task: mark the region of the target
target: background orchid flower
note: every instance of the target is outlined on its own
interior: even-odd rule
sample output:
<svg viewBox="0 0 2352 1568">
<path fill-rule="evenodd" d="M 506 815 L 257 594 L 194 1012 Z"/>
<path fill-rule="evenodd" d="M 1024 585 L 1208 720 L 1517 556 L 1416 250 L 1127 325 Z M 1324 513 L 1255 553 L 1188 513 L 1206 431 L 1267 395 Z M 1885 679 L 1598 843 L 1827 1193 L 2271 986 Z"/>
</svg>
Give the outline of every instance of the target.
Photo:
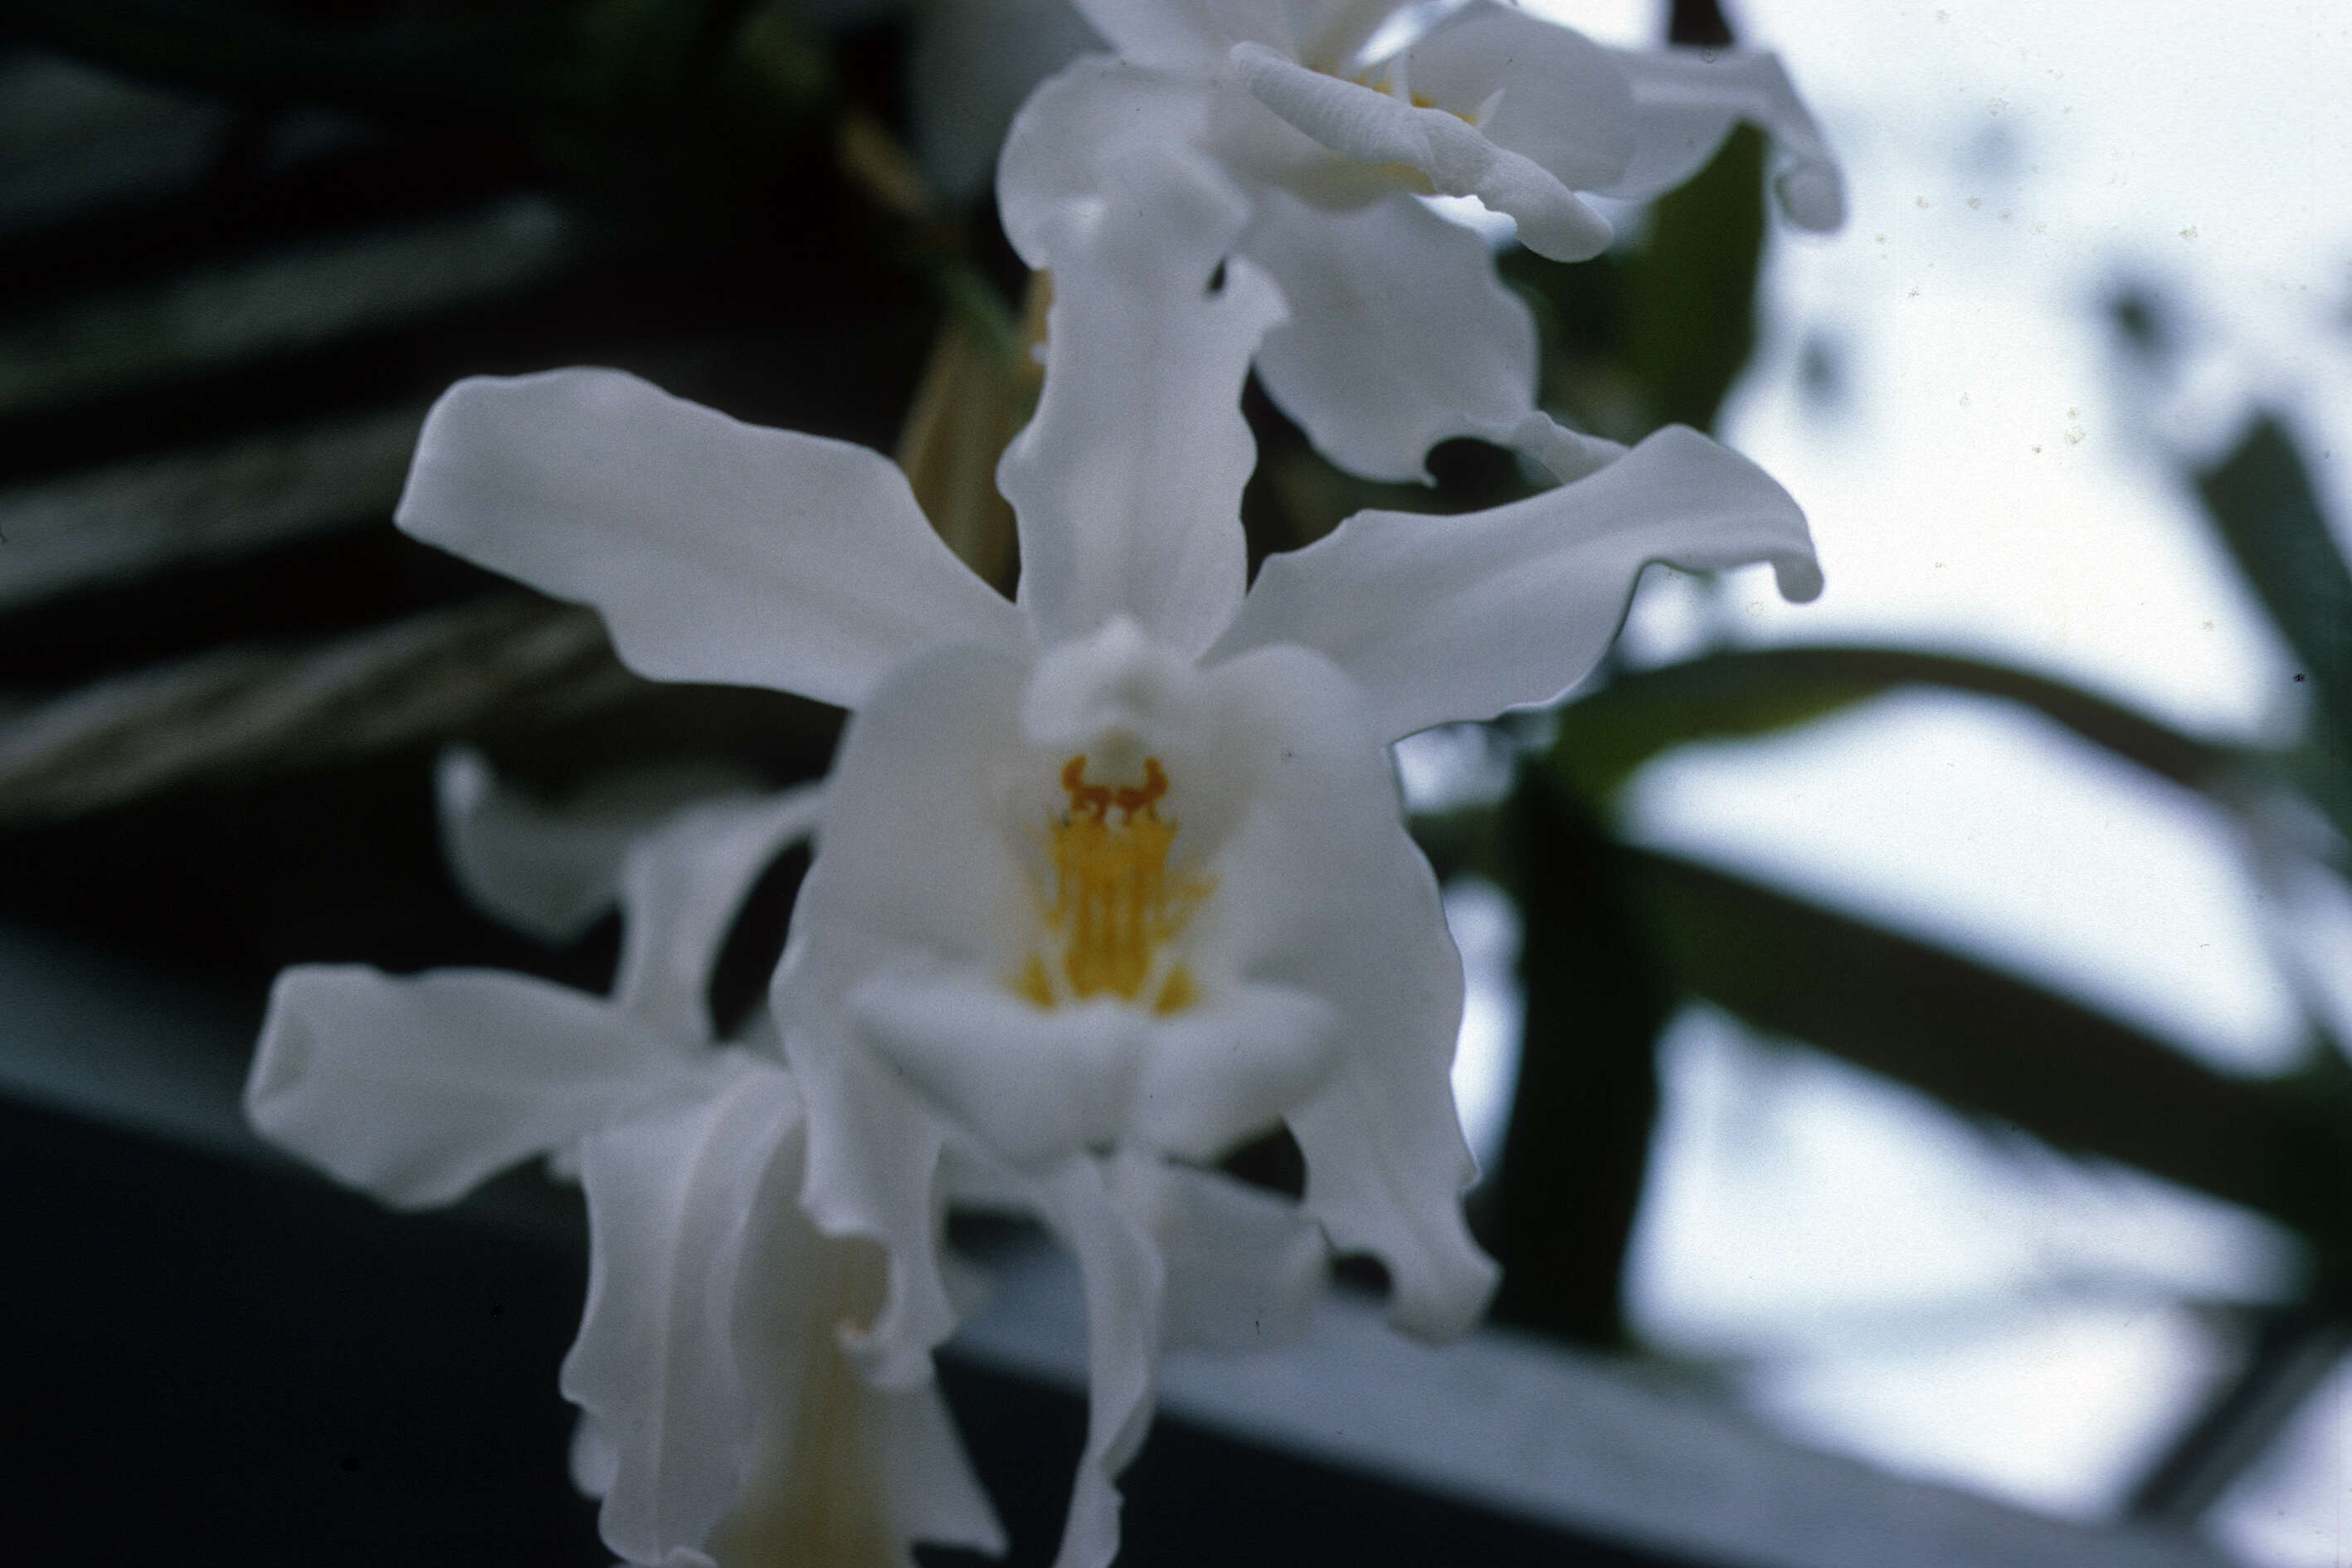
<svg viewBox="0 0 2352 1568">
<path fill-rule="evenodd" d="M 943 1160 L 979 1166 L 1046 1215 L 1079 1257 L 1089 1304 L 1092 1424 L 1061 1561 L 1098 1566 L 1117 1549 L 1115 1472 L 1142 1436 L 1166 1298 L 1172 1193 L 1218 1179 L 1200 1169 L 1254 1135 L 1286 1124 L 1306 1156 L 1305 1215 L 1343 1249 L 1376 1253 L 1391 1272 L 1392 1321 L 1424 1336 L 1456 1332 L 1478 1312 L 1494 1275 L 1464 1227 L 1458 1195 L 1473 1172 L 1447 1087 L 1462 984 L 1430 870 L 1404 831 L 1385 743 L 1419 728 L 1555 697 L 1605 650 L 1643 564 L 1662 559 L 1701 570 L 1769 558 L 1793 597 L 1819 587 L 1802 514 L 1759 469 L 1687 429 L 1665 430 L 1589 479 L 1488 511 L 1444 519 L 1366 511 L 1310 549 L 1270 561 L 1247 594 L 1239 503 L 1255 450 L 1236 402 L 1251 357 L 1285 307 L 1271 277 L 1232 251 L 1252 205 L 1196 165 L 1151 157 L 1116 168 L 1108 198 L 1067 204 L 1045 245 L 1056 280 L 1042 404 L 999 471 L 1020 521 L 1023 574 L 1016 605 L 966 572 L 929 529 L 896 468 L 862 447 L 740 425 L 611 370 L 460 383 L 429 416 L 397 519 L 416 536 L 603 611 L 624 659 L 651 677 L 775 686 L 855 709 L 830 784 L 824 844 L 803 890 L 772 1002 L 810 1117 L 805 1205 L 824 1232 L 878 1239 L 890 1254 L 890 1287 L 864 1346 L 886 1384 L 917 1381 L 956 1313 L 933 1244 Z"/>
<path fill-rule="evenodd" d="M 1731 50 L 1612 50 L 1496 0 L 1467 0 L 1415 32 L 1427 9 L 1383 0 L 1209 4 L 1202 0 L 1083 0 L 1078 8 L 1118 53 L 1084 58 L 1042 86 L 1015 120 L 998 168 L 999 209 L 1014 247 L 1034 268 L 1045 266 L 1047 236 L 1060 203 L 1100 189 L 1106 172 L 1139 143 L 1192 149 L 1248 194 L 1253 212 L 1234 247 L 1279 284 L 1291 313 L 1263 342 L 1255 366 L 1270 395 L 1336 465 L 1378 479 L 1422 479 L 1427 448 L 1447 437 L 1474 436 L 1527 450 L 1563 479 L 1578 477 L 1622 448 L 1567 432 L 1536 412 L 1537 338 L 1528 309 L 1496 279 L 1486 242 L 1414 198 L 1424 195 L 1471 195 L 1516 220 L 1521 243 L 1552 259 L 1581 260 L 1607 245 L 1612 228 L 1579 193 L 1641 199 L 1676 185 L 1703 165 L 1736 122 L 1753 120 L 1774 134 L 1782 167 L 1777 184 L 1784 211 L 1804 228 L 1834 228 L 1843 219 L 1842 181 L 1819 132 L 1774 56 Z"/>
<path fill-rule="evenodd" d="M 742 898 L 777 851 L 810 832 L 820 803 L 814 790 L 675 800 L 695 779 L 657 776 L 567 813 L 549 813 L 499 787 L 478 758 L 457 753 L 441 770 L 444 824 L 462 882 L 517 924 L 544 934 L 573 933 L 617 899 L 626 924 L 619 975 L 609 1000 L 507 972 L 448 970 L 400 978 L 351 964 L 293 967 L 278 978 L 247 1090 L 248 1116 L 266 1137 L 399 1207 L 448 1203 L 501 1168 L 541 1153 L 579 1173 L 588 1199 L 592 1257 L 587 1308 L 561 1385 L 583 1411 L 572 1470 L 602 1504 L 604 1542 L 631 1563 L 788 1568 L 809 1562 L 904 1568 L 913 1539 L 1002 1551 L 1003 1537 L 934 1388 L 877 1391 L 859 1379 L 840 1340 L 841 1325 L 871 1318 L 884 1289 L 884 1258 L 872 1244 L 822 1237 L 794 1202 L 806 1149 L 805 1111 L 762 1014 L 740 1044 L 716 1041 L 705 997 L 709 971 Z"/>
</svg>

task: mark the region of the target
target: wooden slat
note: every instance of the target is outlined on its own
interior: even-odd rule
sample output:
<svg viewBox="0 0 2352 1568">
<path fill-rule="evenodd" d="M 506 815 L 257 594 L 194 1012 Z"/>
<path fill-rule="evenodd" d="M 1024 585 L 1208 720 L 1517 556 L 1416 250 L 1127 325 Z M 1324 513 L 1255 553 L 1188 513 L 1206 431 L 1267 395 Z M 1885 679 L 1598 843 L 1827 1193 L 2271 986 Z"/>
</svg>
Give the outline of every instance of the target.
<svg viewBox="0 0 2352 1568">
<path fill-rule="evenodd" d="M 195 270 L 161 284 L 87 298 L 31 316 L 0 323 L 0 416 L 10 417 L 262 356 L 314 348 L 362 330 L 411 323 L 449 310 L 491 301 L 559 275 L 585 253 L 581 226 L 546 199 L 522 195 L 478 211 L 362 238 L 341 240 Z"/>
<path fill-rule="evenodd" d="M 26 50 L 0 61 L 0 234 L 19 231 L 125 200 L 149 198 L 194 187 L 217 153 L 229 113 L 223 103 L 140 85 L 44 51 Z"/>
<path fill-rule="evenodd" d="M 537 718 L 564 717 L 604 708 L 645 689 L 614 660 L 600 624 L 591 612 L 534 599 L 500 597 L 436 611 L 319 645 L 223 649 L 165 667 L 102 681 L 0 720 L 0 821 L 25 823 L 68 818 L 167 790 L 293 773 L 459 735 L 499 714 L 527 708 Z"/>
<path fill-rule="evenodd" d="M 2186 1532 L 2139 1526 L 2102 1527 L 2047 1518 L 1939 1486 L 1910 1481 L 1780 1438 L 1719 1397 L 1661 1386 L 1631 1363 L 1489 1328 L 1442 1347 L 1423 1344 L 1386 1327 L 1376 1304 L 1333 1291 L 1298 1343 L 1246 1356 L 1178 1352 L 1165 1358 L 1159 1386 L 1161 1411 L 1263 1445 L 1684 1561 L 1752 1568 L 2231 1568 L 2224 1552 Z M 961 1327 L 948 1353 L 1074 1389 L 1085 1386 L 1087 1329 L 1076 1268 L 1049 1252 L 1010 1259 L 993 1268 L 991 1304 Z"/>
<path fill-rule="evenodd" d="M 0 494 L 0 613 L 77 590 L 139 577 L 172 566 L 235 556 L 338 527 L 385 520 L 396 500 L 425 409 L 406 405 L 356 417 L 320 423 L 194 452 L 141 460 Z"/>
</svg>

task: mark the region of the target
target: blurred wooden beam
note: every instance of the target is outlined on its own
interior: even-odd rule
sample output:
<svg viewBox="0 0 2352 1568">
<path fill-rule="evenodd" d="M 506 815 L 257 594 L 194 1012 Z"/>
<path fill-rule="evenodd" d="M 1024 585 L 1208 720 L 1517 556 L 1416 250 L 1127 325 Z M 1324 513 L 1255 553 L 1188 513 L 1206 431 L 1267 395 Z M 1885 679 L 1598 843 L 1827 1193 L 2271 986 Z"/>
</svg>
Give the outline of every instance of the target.
<svg viewBox="0 0 2352 1568">
<path fill-rule="evenodd" d="M 505 298 L 558 276 L 584 256 L 588 247 L 581 226 L 551 201 L 525 194 L 480 209 L 366 237 L 320 240 L 304 248 L 207 266 L 152 285 L 86 297 L 33 314 L 0 322 L 0 417 L 11 417 L 276 353 L 312 349 L 368 328 L 419 322 L 448 310 Z"/>
<path fill-rule="evenodd" d="M 0 613 L 81 589 L 137 578 L 174 565 L 232 557 L 335 528 L 385 520 L 396 501 L 425 411 L 421 404 L 306 426 L 190 452 L 141 460 L 0 493 Z"/>
<path fill-rule="evenodd" d="M 65 819 L 171 790 L 286 774 L 459 736 L 500 718 L 565 719 L 613 706 L 646 689 L 618 664 L 593 612 L 533 598 L 501 596 L 435 611 L 322 643 L 295 647 L 233 647 L 89 686 L 0 718 L 0 822 L 22 824 Z"/>
</svg>

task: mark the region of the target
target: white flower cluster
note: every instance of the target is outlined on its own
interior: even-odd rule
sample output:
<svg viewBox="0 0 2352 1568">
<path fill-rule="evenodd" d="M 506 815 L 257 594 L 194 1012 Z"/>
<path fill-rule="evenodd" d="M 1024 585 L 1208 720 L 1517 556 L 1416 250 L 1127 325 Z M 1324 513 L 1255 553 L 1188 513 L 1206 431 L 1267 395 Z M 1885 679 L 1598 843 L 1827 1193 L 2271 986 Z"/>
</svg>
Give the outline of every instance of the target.
<svg viewBox="0 0 2352 1568">
<path fill-rule="evenodd" d="M 940 1243 L 948 1206 L 980 1201 L 1035 1215 L 1076 1254 L 1087 1299 L 1091 1423 L 1059 1562 L 1101 1568 L 1118 1551 L 1117 1474 L 1142 1439 L 1160 1349 L 1303 1321 L 1334 1249 L 1382 1261 L 1399 1328 L 1438 1338 L 1475 1320 L 1496 1276 L 1464 1228 L 1459 1195 L 1473 1173 L 1447 1086 L 1463 989 L 1432 873 L 1405 832 L 1386 745 L 1419 729 L 1556 698 L 1601 657 L 1646 563 L 1706 570 L 1769 560 L 1793 598 L 1820 585 L 1802 514 L 1767 475 L 1690 429 L 1670 427 L 1629 450 L 1564 431 L 1536 410 L 1534 329 L 1478 239 L 1420 198 L 1475 195 L 1546 257 L 1590 257 L 1610 236 L 1582 194 L 1642 196 L 1687 175 L 1742 118 L 1778 138 L 1783 207 L 1810 227 L 1839 221 L 1837 173 L 1769 56 L 1613 51 L 1495 0 L 1399 8 L 1389 0 L 1081 0 L 1118 55 L 1084 58 L 1034 92 L 1005 143 L 998 202 L 1015 247 L 1053 279 L 1042 401 L 998 472 L 1017 515 L 1023 577 L 1011 603 L 967 571 L 932 532 L 898 469 L 863 447 L 743 425 L 607 369 L 462 382 L 431 413 L 397 520 L 411 534 L 603 614 L 623 659 L 649 678 L 773 687 L 854 713 L 823 795 L 639 789 L 601 809 L 541 814 L 459 756 L 442 781 L 454 860 L 478 899 L 523 927 L 560 936 L 618 903 L 627 934 L 609 999 L 503 973 L 299 967 L 280 977 L 247 1095 L 256 1125 L 341 1178 L 403 1205 L 446 1203 L 501 1167 L 542 1153 L 585 1184 L 593 1247 L 589 1306 L 562 1386 L 583 1412 L 574 1465 L 614 1551 L 641 1564 L 906 1564 L 912 1541 L 1003 1548 L 930 1381 L 931 1357 L 971 1300 Z M 1512 504 L 1451 518 L 1368 510 L 1247 578 L 1239 503 L 1256 455 L 1238 399 L 1250 370 L 1333 462 L 1375 478 L 1416 477 L 1433 441 L 1466 433 L 1520 447 L 1567 482 Z M 733 911 L 781 847 L 821 836 L 767 1005 L 734 1039 L 717 1039 L 704 990 Z M 1219 1173 L 1223 1155 L 1280 1126 L 1305 1154 L 1305 1195 L 1287 1202 Z"/>
</svg>

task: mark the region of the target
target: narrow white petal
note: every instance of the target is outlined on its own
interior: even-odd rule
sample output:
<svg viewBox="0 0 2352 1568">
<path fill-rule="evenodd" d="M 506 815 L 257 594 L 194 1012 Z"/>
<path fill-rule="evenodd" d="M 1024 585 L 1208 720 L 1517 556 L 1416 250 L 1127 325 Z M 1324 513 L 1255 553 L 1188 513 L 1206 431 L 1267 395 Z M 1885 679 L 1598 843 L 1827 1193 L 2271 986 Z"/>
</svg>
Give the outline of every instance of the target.
<svg viewBox="0 0 2352 1568">
<path fill-rule="evenodd" d="M 1254 647 L 1290 642 L 1320 650 L 1356 680 L 1370 700 L 1380 736 L 1391 740 L 1439 722 L 1490 717 L 1507 708 L 1552 700 L 1584 676 L 1612 641 L 1640 570 L 1654 561 L 1700 572 L 1770 560 L 1786 597 L 1802 601 L 1818 594 L 1822 582 L 1801 511 L 1781 488 L 1749 461 L 1685 427 L 1671 426 L 1588 478 L 1499 508 L 1450 518 L 1370 510 L 1355 515 L 1321 542 L 1265 562 L 1244 609 L 1217 648 L 1223 657 Z"/>
<path fill-rule="evenodd" d="M 573 941 L 614 903 L 628 845 L 673 812 L 695 800 L 754 794 L 758 782 L 741 770 L 711 764 L 663 764 L 633 769 L 604 779 L 558 805 L 547 805 L 499 781 L 486 758 L 467 747 L 446 750 L 436 767 L 436 806 L 444 850 L 454 875 L 470 900 L 504 923 L 548 942 Z"/>
<path fill-rule="evenodd" d="M 951 1416 L 936 1384 L 900 1394 L 875 1393 L 881 1454 L 881 1481 L 889 1526 L 896 1539 L 965 1547 L 992 1555 L 1002 1555 L 1008 1544 L 990 1500 L 973 1475 Z"/>
<path fill-rule="evenodd" d="M 714 1033 L 708 1005 L 709 982 L 730 926 L 747 896 L 778 853 L 813 833 L 823 805 L 823 788 L 812 785 L 762 797 L 713 801 L 686 808 L 631 846 L 621 877 L 624 940 L 613 1001 L 657 1030 L 688 1038 L 708 1040 Z"/>
<path fill-rule="evenodd" d="M 1112 167 L 1101 197 L 1066 204 L 1045 247 L 1054 279 L 1044 387 L 1035 416 L 1004 454 L 998 482 L 1019 517 L 1022 602 L 1045 645 L 1091 633 L 1114 616 L 1126 614 L 1179 652 L 1192 656 L 1212 642 L 1240 602 L 1246 571 L 1239 505 L 1256 452 L 1238 400 L 1253 353 L 1284 311 L 1278 289 L 1252 265 L 1225 258 L 1249 215 L 1245 201 L 1204 163 L 1161 149 L 1139 149 Z"/>
<path fill-rule="evenodd" d="M 1253 976 L 1309 991 L 1338 1009 L 1339 1052 L 1321 1087 L 1286 1113 L 1307 1160 L 1306 1214 L 1322 1223 L 1338 1248 L 1378 1254 L 1391 1275 L 1391 1320 L 1424 1335 L 1454 1331 L 1473 1319 L 1493 1286 L 1494 1269 L 1468 1237 L 1459 1197 L 1475 1170 L 1454 1109 L 1449 1073 L 1461 1016 L 1463 981 L 1432 872 L 1405 831 L 1385 752 L 1355 685 L 1327 660 L 1303 647 L 1279 647 L 1254 651 L 1212 671 L 1272 762 L 1253 784 L 1250 816 L 1220 861 L 1219 941 L 1249 958 Z"/>
<path fill-rule="evenodd" d="M 1626 199 L 1648 199 L 1683 183 L 1705 165 L 1735 124 L 1744 121 L 1759 126 L 1773 139 L 1777 154 L 1776 190 L 1785 214 L 1800 228 L 1825 232 L 1842 226 L 1845 208 L 1843 176 L 1829 146 L 1776 55 L 1728 50 L 1657 49 L 1611 51 L 1632 90 L 1637 116 L 1634 153 L 1622 176 L 1598 190 Z"/>
<path fill-rule="evenodd" d="M 1304 1332 L 1328 1275 L 1328 1248 L 1320 1228 L 1294 1203 L 1207 1170 L 1163 1163 L 1122 1162 L 1112 1170 L 1120 1206 L 1143 1226 L 1162 1258 L 1166 1277 L 1162 1340 L 1169 1346 L 1242 1352 L 1276 1347 Z"/>
<path fill-rule="evenodd" d="M 1032 268 L 1047 268 L 1046 242 L 1057 231 L 1069 201 L 1100 197 L 1107 171 L 1133 147 L 1207 148 L 1218 92 L 1207 80 L 1145 68 L 1129 59 L 1097 55 L 1083 57 L 1041 84 L 1015 116 L 998 160 L 996 190 L 1001 223 L 1016 251 Z"/>
<path fill-rule="evenodd" d="M 664 1093 L 671 1080 L 691 1077 L 696 1058 L 597 997 L 527 976 L 493 971 L 444 970 L 400 979 L 358 965 L 305 965 L 281 971 L 275 984 L 245 1095 L 247 1115 L 259 1132 L 344 1181 L 404 1208 L 451 1202 L 489 1175 L 532 1154 L 558 1150 L 610 1119 L 619 1108 Z"/>
<path fill-rule="evenodd" d="M 715 1525 L 738 1503 L 751 1456 L 757 1397 L 735 1344 L 735 1286 L 749 1236 L 761 1222 L 755 1201 L 772 1164 L 798 1153 L 798 1108 L 786 1073 L 740 1053 L 730 1053 L 724 1079 L 715 1091 L 667 1113 L 626 1120 L 585 1140 L 582 1158 L 593 1245 L 588 1296 L 580 1335 L 564 1361 L 561 1381 L 564 1394 L 583 1408 L 612 1444 L 614 1463 L 599 1519 L 605 1543 L 634 1563 L 658 1563 L 674 1548 L 703 1549 Z"/>
<path fill-rule="evenodd" d="M 1523 153 L 1500 145 L 1460 116 L 1444 109 L 1419 107 L 1361 85 L 1300 66 L 1257 44 L 1241 44 L 1234 48 L 1231 59 L 1243 86 L 1275 113 L 1335 153 L 1368 166 L 1400 164 L 1419 172 L 1433 193 L 1473 196 L 1516 219 L 1520 243 L 1554 260 L 1581 260 L 1597 254 L 1610 243 L 1611 226 L 1552 172 Z"/>
<path fill-rule="evenodd" d="M 1427 479 L 1424 455 L 1437 441 L 1462 435 L 1503 439 L 1531 414 L 1536 384 L 1537 336 L 1528 308 L 1498 280 L 1484 240 L 1402 191 L 1352 211 L 1332 211 L 1279 191 L 1268 191 L 1240 248 L 1271 275 L 1290 306 L 1290 319 L 1269 333 L 1257 357 L 1257 370 L 1273 399 L 1303 427 L 1317 449 L 1340 468 L 1382 480 Z"/>
<path fill-rule="evenodd" d="M 902 475 L 878 454 L 846 442 L 747 426 L 614 370 L 574 369 L 508 379 L 473 378 L 452 386 L 429 414 L 395 521 L 412 535 L 603 614 L 623 660 L 648 678 L 770 687 L 854 707 L 883 671 L 918 648 L 959 638 L 1018 646 L 1024 635 L 1015 611 L 960 563 L 927 524 Z"/>
<path fill-rule="evenodd" d="M 1067 1161 L 1044 1184 L 1047 1220 L 1077 1258 L 1084 1289 L 1088 1339 L 1088 1426 L 1055 1568 L 1107 1568 L 1118 1552 L 1119 1498 L 1114 1479 L 1139 1449 L 1152 1417 L 1165 1269 L 1145 1230 L 1120 1207 L 1099 1163 L 1081 1154 Z"/>
</svg>

